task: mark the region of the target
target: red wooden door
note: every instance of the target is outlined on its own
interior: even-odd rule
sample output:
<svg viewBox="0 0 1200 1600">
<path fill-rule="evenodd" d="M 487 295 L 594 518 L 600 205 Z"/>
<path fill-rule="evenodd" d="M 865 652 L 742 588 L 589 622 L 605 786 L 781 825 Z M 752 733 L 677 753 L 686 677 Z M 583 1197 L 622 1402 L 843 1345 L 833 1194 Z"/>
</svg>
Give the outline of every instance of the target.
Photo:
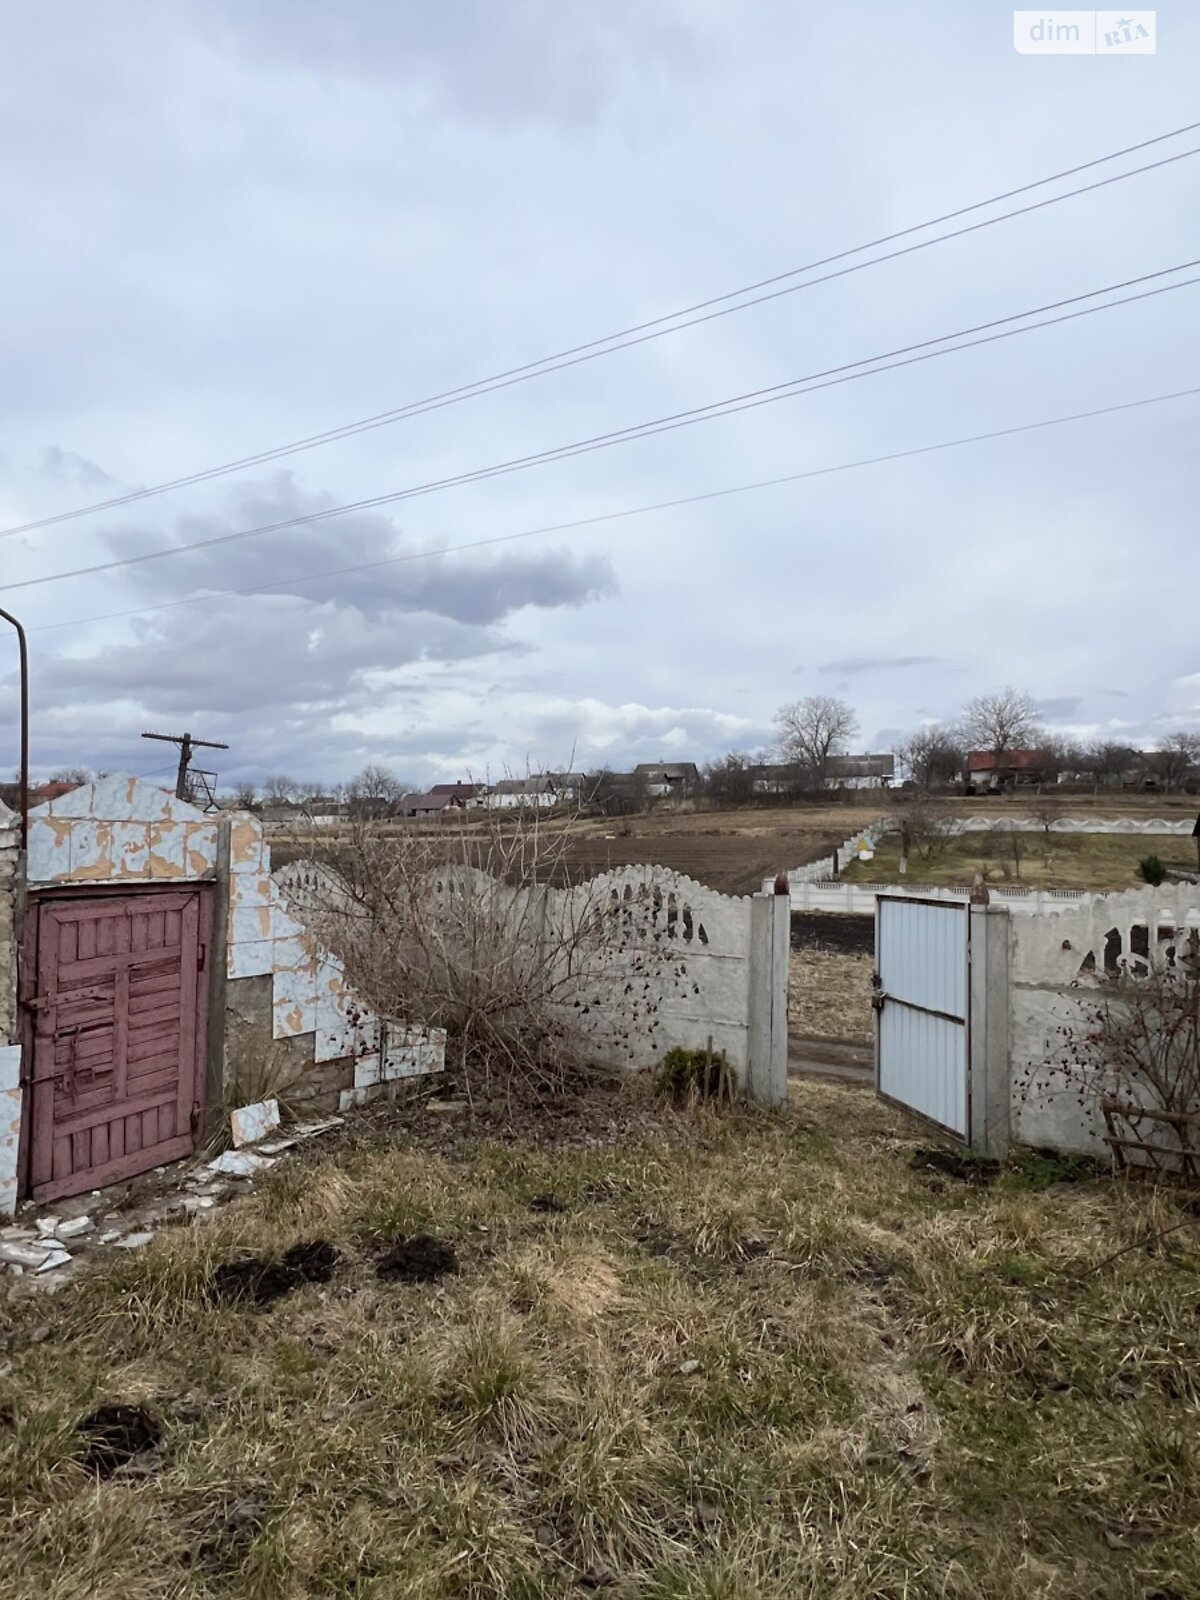
<svg viewBox="0 0 1200 1600">
<path fill-rule="evenodd" d="M 207 977 L 203 974 L 210 908 L 204 890 L 47 899 L 37 909 L 29 1186 L 34 1197 L 55 1198 L 103 1186 L 189 1154 L 194 1148 L 203 1100 Z"/>
</svg>

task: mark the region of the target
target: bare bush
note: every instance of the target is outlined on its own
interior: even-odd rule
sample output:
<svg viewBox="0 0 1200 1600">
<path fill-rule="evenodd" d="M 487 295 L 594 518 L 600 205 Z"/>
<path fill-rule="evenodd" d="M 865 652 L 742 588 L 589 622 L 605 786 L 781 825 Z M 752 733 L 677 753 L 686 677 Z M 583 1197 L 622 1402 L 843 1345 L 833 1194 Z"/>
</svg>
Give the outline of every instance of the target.
<svg viewBox="0 0 1200 1600">
<path fill-rule="evenodd" d="M 285 888 L 316 934 L 343 962 L 349 983 L 380 1015 L 447 1030 L 448 1060 L 475 1086 L 557 1089 L 573 1074 L 598 1062 L 648 1060 L 663 996 L 687 988 L 687 967 L 676 942 L 678 911 L 647 878 L 637 888 L 602 877 L 564 892 L 552 885 L 570 881 L 571 823 L 547 823 L 534 811 L 519 810 L 434 837 L 363 820 L 351 825 L 332 850 L 323 838 L 309 843 L 326 860 L 290 870 Z"/>
<path fill-rule="evenodd" d="M 921 789 L 907 794 L 895 814 L 894 827 L 899 836 L 899 871 L 907 874 L 910 855 L 915 852 L 926 862 L 943 850 L 952 833 L 952 822 L 946 809 Z"/>
</svg>

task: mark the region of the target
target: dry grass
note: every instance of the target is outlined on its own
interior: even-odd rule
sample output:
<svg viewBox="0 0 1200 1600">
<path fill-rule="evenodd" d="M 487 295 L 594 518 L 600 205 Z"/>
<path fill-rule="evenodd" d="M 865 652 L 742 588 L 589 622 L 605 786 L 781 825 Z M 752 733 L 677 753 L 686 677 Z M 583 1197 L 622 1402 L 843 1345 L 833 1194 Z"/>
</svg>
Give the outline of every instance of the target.
<svg viewBox="0 0 1200 1600">
<path fill-rule="evenodd" d="M 861 1092 L 803 1083 L 782 1117 L 706 1110 L 670 1118 L 668 1142 L 648 1116 L 642 1142 L 576 1151 L 485 1140 L 442 1155 L 376 1133 L 280 1166 L 251 1198 L 47 1299 L 14 1295 L 3 1311 L 9 1372 L 0 1383 L 0 1589 L 6 1600 L 94 1600 L 520 1597 L 600 1593 L 657 1600 L 873 1600 L 1189 1596 L 1200 1593 L 1199 1240 L 1177 1195 L 1099 1181 L 1045 1188 L 1056 1167 L 1032 1162 L 979 1189 L 913 1171 L 906 1158 L 919 1133 Z M 242 1250 L 271 1251 L 322 1234 L 345 1258 L 330 1285 L 306 1287 L 264 1310 L 211 1304 L 203 1289 L 214 1263 Z M 74 1463 L 73 1424 L 102 1400 L 142 1402 L 164 1421 L 163 1461 L 147 1476 L 92 1483 Z M 424 1228 L 455 1244 L 461 1271 L 430 1286 L 379 1283 L 371 1266 L 384 1238 Z M 537 1195 L 557 1197 L 561 1212 L 529 1207 Z"/>
<path fill-rule="evenodd" d="M 872 956 L 817 949 L 792 949 L 790 956 L 790 978 L 788 994 L 789 1031 L 798 1035 L 867 1043 L 873 1039 L 873 1014 L 871 1002 L 871 978 L 874 964 Z"/>
<path fill-rule="evenodd" d="M 960 835 L 945 842 L 929 859 L 910 856 L 908 878 L 900 879 L 898 839 L 885 835 L 870 862 L 852 862 L 842 874 L 851 881 L 941 885 L 970 885 L 976 873 L 989 874 L 1000 886 L 1090 889 L 1100 891 L 1116 891 L 1141 887 L 1135 868 L 1145 856 L 1158 855 L 1168 867 L 1196 870 L 1196 855 L 1193 840 L 1177 836 L 1035 833 L 1019 834 L 1023 856 L 1017 868 L 1007 842 L 987 843 L 984 834 Z"/>
</svg>

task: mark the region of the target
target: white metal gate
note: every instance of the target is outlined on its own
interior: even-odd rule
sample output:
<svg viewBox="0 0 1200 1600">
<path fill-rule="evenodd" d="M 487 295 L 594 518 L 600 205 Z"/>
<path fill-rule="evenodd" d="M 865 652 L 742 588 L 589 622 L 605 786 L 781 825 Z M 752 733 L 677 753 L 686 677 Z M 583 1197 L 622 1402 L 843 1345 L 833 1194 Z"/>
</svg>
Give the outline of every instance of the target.
<svg viewBox="0 0 1200 1600">
<path fill-rule="evenodd" d="M 969 914 L 967 904 L 879 894 L 877 898 L 875 996 L 876 1018 L 876 1088 L 882 1096 L 920 1114 L 965 1140 L 969 1131 Z"/>
</svg>

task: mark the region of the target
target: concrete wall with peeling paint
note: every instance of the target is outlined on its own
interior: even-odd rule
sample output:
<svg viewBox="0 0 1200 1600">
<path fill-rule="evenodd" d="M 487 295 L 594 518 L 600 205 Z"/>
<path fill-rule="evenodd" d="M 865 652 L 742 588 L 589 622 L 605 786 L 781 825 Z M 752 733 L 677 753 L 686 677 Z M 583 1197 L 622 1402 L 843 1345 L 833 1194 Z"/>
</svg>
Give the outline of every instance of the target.
<svg viewBox="0 0 1200 1600">
<path fill-rule="evenodd" d="M 258 1096 L 255 1090 L 321 1103 L 411 1072 L 437 1071 L 444 1065 L 444 1034 L 423 1033 L 399 1044 L 348 988 L 341 966 L 292 914 L 271 874 L 270 852 L 257 818 L 243 811 L 216 818 L 135 777 L 117 774 L 82 786 L 30 811 L 26 879 L 29 892 L 68 887 L 154 887 L 168 883 L 218 884 L 219 830 L 229 827 L 229 857 L 221 1087 L 225 1110 Z M 16 1141 L 20 1112 L 20 1049 L 16 1042 L 16 949 L 13 912 L 17 861 L 15 819 L 0 811 L 0 1213 L 15 1199 Z M 15 1099 L 12 1162 L 7 1162 L 7 1095 Z"/>
</svg>

